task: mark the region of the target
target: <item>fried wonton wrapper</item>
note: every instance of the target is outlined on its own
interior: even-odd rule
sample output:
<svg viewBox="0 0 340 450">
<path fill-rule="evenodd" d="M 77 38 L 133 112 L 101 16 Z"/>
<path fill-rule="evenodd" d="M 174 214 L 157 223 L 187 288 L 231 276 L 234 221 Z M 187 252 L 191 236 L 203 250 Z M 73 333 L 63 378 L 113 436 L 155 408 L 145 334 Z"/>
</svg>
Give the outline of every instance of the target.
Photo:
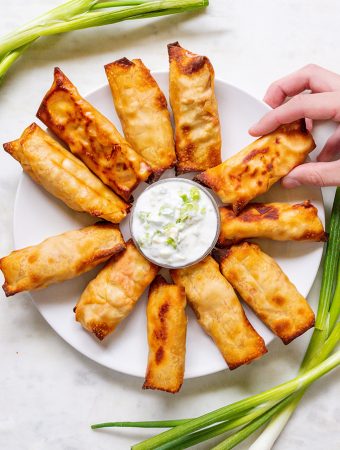
<svg viewBox="0 0 340 450">
<path fill-rule="evenodd" d="M 245 242 L 230 248 L 221 260 L 221 270 L 226 279 L 230 282 L 240 295 L 266 325 L 287 344 L 302 334 L 314 325 L 314 314 L 306 300 L 297 290 L 275 261 L 268 255 L 261 251 L 258 245 Z"/>
<path fill-rule="evenodd" d="M 306 128 L 304 120 L 300 120 L 287 125 L 282 125 L 275 131 L 258 139 L 219 165 L 196 176 L 195 180 L 213 189 L 224 203 L 231 203 L 235 214 L 239 213 L 249 201 L 261 194 L 267 192 L 274 183 L 286 175 L 295 167 L 303 162 L 311 151 L 316 147 L 311 135 Z"/>
<path fill-rule="evenodd" d="M 258 237 L 281 241 L 287 241 L 291 240 L 300 241 L 327 241 L 327 235 L 319 218 L 317 208 L 308 201 L 296 204 L 282 203 L 252 203 L 247 205 L 238 216 L 234 213 L 232 207 L 228 206 L 219 208 L 221 221 L 221 230 L 217 245 L 219 247 L 224 247 L 244 239 Z"/>
<path fill-rule="evenodd" d="M 115 194 L 107 187 L 77 158 L 64 148 L 37 125 L 34 123 L 26 128 L 20 138 L 14 141 L 4 144 L 4 149 L 20 163 L 27 174 L 36 182 L 41 185 L 49 192 L 74 210 L 88 213 L 95 217 L 99 217 L 114 223 L 118 223 L 124 219 L 130 209 L 130 205 L 126 203 Z"/>
<path fill-rule="evenodd" d="M 59 68 L 55 68 L 54 75 L 54 82 L 44 98 L 37 113 L 37 117 L 46 125 L 63 141 L 67 144 L 72 152 L 78 157 L 107 185 L 125 200 L 129 200 L 132 192 L 141 181 L 145 181 L 151 175 L 151 169 L 147 164 L 130 146 L 111 122 L 84 99 L 80 95 L 75 87 Z"/>
<path fill-rule="evenodd" d="M 186 303 L 185 291 L 183 287 L 167 283 L 163 277 L 158 275 L 151 285 L 149 291 L 149 296 L 147 308 L 147 323 L 149 350 L 148 365 L 143 389 L 156 389 L 174 393 L 179 391 L 183 382 L 185 363 L 186 341 L 187 319 L 185 311 Z"/>
<path fill-rule="evenodd" d="M 126 57 L 104 66 L 111 90 L 116 110 L 120 120 L 126 138 L 136 152 L 144 158 L 153 170 L 152 181 L 156 181 L 166 169 L 173 167 L 176 161 L 173 133 L 166 98 L 148 69 L 139 58 L 130 61 Z"/>
<path fill-rule="evenodd" d="M 221 134 L 217 103 L 214 90 L 214 71 L 212 65 L 207 57 L 194 54 L 181 47 L 177 42 L 168 45 L 170 68 L 170 79 L 169 83 L 170 100 L 175 122 L 175 140 L 177 159 L 176 170 L 177 174 L 193 171 L 202 171 L 215 166 L 221 163 Z"/>
<path fill-rule="evenodd" d="M 129 315 L 140 297 L 148 285 L 150 284 L 157 274 L 159 267 L 148 261 L 144 257 L 137 249 L 131 240 L 127 242 L 126 250 L 115 257 L 111 258 L 104 268 L 100 271 L 96 278 L 89 283 L 80 298 L 75 308 L 76 320 L 81 323 L 84 328 L 95 334 L 98 339 L 102 340 L 109 334 L 113 332 L 118 324 Z"/>
<path fill-rule="evenodd" d="M 170 270 L 171 275 L 176 284 L 185 288 L 187 299 L 194 311 L 200 324 L 212 338 L 222 354 L 230 369 L 234 369 L 255 359 L 267 352 L 264 342 L 249 322 L 237 297 L 232 287 L 220 272 L 218 263 L 209 255 L 202 261 L 192 266 L 182 269 Z"/>
<path fill-rule="evenodd" d="M 0 259 L 0 268 L 6 278 L 3 287 L 7 297 L 23 291 L 29 291 L 44 288 L 51 284 L 70 279 L 90 270 L 108 259 L 113 255 L 125 249 L 125 244 L 118 226 L 109 223 L 99 222 L 97 224 L 51 237 L 36 245 L 12 252 L 7 256 Z"/>
</svg>

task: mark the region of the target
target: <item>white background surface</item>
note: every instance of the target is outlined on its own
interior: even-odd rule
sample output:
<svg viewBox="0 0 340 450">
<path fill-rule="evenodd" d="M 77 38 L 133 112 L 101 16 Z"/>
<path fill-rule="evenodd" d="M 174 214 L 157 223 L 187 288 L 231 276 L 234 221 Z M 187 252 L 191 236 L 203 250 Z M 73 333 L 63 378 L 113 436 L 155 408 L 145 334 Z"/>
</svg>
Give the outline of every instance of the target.
<svg viewBox="0 0 340 450">
<path fill-rule="evenodd" d="M 278 340 L 270 347 L 270 353 L 261 360 L 231 373 L 225 372 L 186 382 L 177 396 L 140 390 L 141 379 L 121 375 L 101 367 L 80 355 L 53 332 L 24 294 L 6 301 L 1 292 L 0 311 L 0 448 L 11 450 L 78 450 L 107 449 L 122 450 L 151 433 L 138 430 L 113 430 L 93 432 L 89 428 L 90 423 L 112 419 L 146 419 L 187 417 L 194 416 L 270 387 L 291 377 L 295 374 L 309 337 L 310 332 L 285 348 Z M 336 0 L 292 1 L 249 0 L 245 1 L 211 0 L 211 5 L 205 13 L 121 24 L 41 40 L 15 65 L 0 90 L 0 143 L 16 138 L 25 126 L 32 122 L 43 92 L 50 86 L 53 66 L 60 65 L 84 94 L 105 83 L 104 64 L 120 57 L 140 57 L 153 69 L 167 69 L 166 43 L 178 40 L 188 49 L 208 55 L 213 62 L 217 76 L 237 85 L 260 97 L 272 80 L 309 62 L 318 63 L 340 73 L 340 57 L 338 49 L 340 4 Z M 340 448 L 340 418 L 338 373 L 333 372 L 311 388 L 276 445 L 274 450 L 319 449 L 335 450 Z M 0 157 L 0 255 L 7 254 L 12 248 L 12 214 L 14 197 L 21 167 L 2 151 Z M 1 0 L 0 31 L 4 33 L 60 2 L 54 1 Z M 325 188 L 326 210 L 330 208 L 334 190 Z M 310 296 L 315 301 L 319 288 L 318 279 Z M 249 440 L 238 448 L 248 449 Z M 209 448 L 211 444 L 206 444 L 199 448 Z"/>
</svg>

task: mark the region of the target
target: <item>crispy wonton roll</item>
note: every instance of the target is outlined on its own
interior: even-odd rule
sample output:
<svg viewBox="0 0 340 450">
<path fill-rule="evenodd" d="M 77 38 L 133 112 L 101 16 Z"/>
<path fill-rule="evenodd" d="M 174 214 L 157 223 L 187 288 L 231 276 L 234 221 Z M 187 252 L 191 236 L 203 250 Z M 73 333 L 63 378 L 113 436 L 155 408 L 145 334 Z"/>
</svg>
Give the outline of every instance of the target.
<svg viewBox="0 0 340 450">
<path fill-rule="evenodd" d="M 233 288 L 220 272 L 218 263 L 209 255 L 202 261 L 192 266 L 182 269 L 171 270 L 171 275 L 176 284 L 185 288 L 187 300 L 194 311 L 200 324 L 212 338 L 222 354 L 230 369 L 234 369 L 255 359 L 267 352 L 264 341 L 253 328 L 246 316 Z"/>
<path fill-rule="evenodd" d="M 44 98 L 37 113 L 37 117 L 46 125 L 62 140 L 67 144 L 72 152 L 78 157 L 107 185 L 125 200 L 129 200 L 132 192 L 141 181 L 145 181 L 151 175 L 151 170 L 147 163 L 135 152 L 121 135 L 113 124 L 89 103 L 81 97 L 76 88 L 58 67 L 54 70 L 54 82 Z"/>
<path fill-rule="evenodd" d="M 0 268 L 4 275 L 5 281 L 3 288 L 7 297 L 19 292 L 40 289 L 55 283 L 70 279 L 90 270 L 108 259 L 113 255 L 125 249 L 125 244 L 118 226 L 109 223 L 99 222 L 97 224 L 51 237 L 36 245 L 12 252 L 7 256 L 0 259 Z"/>
<path fill-rule="evenodd" d="M 237 217 L 231 206 L 220 207 L 221 229 L 220 235 L 217 244 L 218 247 L 224 247 L 244 239 L 258 237 L 281 241 L 287 241 L 291 240 L 298 241 L 327 241 L 327 235 L 319 218 L 317 208 L 308 201 L 296 204 L 282 203 L 252 203 L 247 205 Z"/>
<path fill-rule="evenodd" d="M 147 329 L 149 348 L 148 365 L 143 389 L 156 389 L 174 393 L 179 391 L 183 382 L 185 363 L 187 319 L 185 311 L 186 303 L 185 291 L 183 287 L 167 283 L 163 277 L 158 275 L 151 285 L 149 291 L 149 296 L 147 308 Z"/>
<path fill-rule="evenodd" d="M 20 163 L 27 174 L 36 182 L 41 185 L 49 192 L 74 210 L 88 213 L 95 217 L 99 217 L 114 223 L 118 223 L 124 219 L 130 209 L 130 205 L 126 203 L 115 194 L 107 187 L 77 158 L 64 148 L 37 125 L 34 123 L 26 128 L 20 138 L 14 141 L 4 144 L 4 149 Z"/>
<path fill-rule="evenodd" d="M 240 212 L 247 203 L 255 197 L 268 191 L 274 183 L 286 175 L 295 167 L 303 162 L 311 151 L 316 147 L 311 135 L 306 128 L 304 119 L 290 124 L 281 126 L 275 131 L 258 139 L 221 164 L 198 175 L 195 180 L 213 189 L 224 203 L 231 203 L 236 214 Z"/>
<path fill-rule="evenodd" d="M 245 242 L 231 247 L 221 261 L 221 272 L 265 324 L 286 344 L 302 334 L 314 325 L 314 314 L 306 300 L 297 290 L 275 261 L 268 255 L 261 251 L 258 245 Z"/>
<path fill-rule="evenodd" d="M 76 320 L 81 323 L 84 328 L 95 334 L 98 339 L 102 340 L 108 335 L 113 332 L 118 324 L 129 315 L 140 297 L 149 284 L 153 281 L 159 270 L 159 267 L 148 261 L 144 257 L 137 249 L 131 239 L 127 244 L 126 250 L 115 257 L 111 258 L 104 268 L 100 271 L 96 278 L 89 283 L 80 298 L 75 308 Z"/>
<path fill-rule="evenodd" d="M 116 110 L 120 120 L 126 138 L 136 152 L 144 158 L 153 170 L 152 181 L 156 181 L 166 169 L 173 167 L 176 161 L 173 133 L 166 98 L 148 69 L 139 58 L 130 61 L 126 57 L 104 66 L 111 90 Z"/>
<path fill-rule="evenodd" d="M 175 124 L 175 140 L 177 159 L 176 172 L 179 174 L 192 171 L 202 171 L 215 166 L 221 163 L 221 134 L 217 103 L 214 90 L 214 71 L 212 65 L 207 57 L 194 54 L 183 48 L 177 42 L 168 45 L 170 68 L 170 79 L 169 84 L 170 98 Z"/>
</svg>

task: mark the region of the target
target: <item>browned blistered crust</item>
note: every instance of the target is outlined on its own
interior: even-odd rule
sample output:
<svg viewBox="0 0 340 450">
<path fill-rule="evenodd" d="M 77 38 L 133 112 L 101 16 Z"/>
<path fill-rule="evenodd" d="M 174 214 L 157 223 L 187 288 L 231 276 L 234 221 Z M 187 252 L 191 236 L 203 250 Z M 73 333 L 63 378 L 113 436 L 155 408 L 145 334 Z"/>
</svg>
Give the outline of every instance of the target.
<svg viewBox="0 0 340 450">
<path fill-rule="evenodd" d="M 114 331 L 118 324 L 130 314 L 138 300 L 146 288 L 152 281 L 159 270 L 159 267 L 145 259 L 143 255 L 139 252 L 131 240 L 126 243 L 126 250 L 118 255 L 113 257 L 99 273 L 87 286 L 81 296 L 75 308 L 76 320 L 81 323 L 84 328 L 95 334 L 96 337 L 101 340 Z"/>
<path fill-rule="evenodd" d="M 168 44 L 169 63 L 175 60 L 180 69 L 181 73 L 185 74 L 190 75 L 197 72 L 203 68 L 205 64 L 211 64 L 209 60 L 206 56 L 197 55 L 181 47 L 178 41 L 173 43 Z"/>
<path fill-rule="evenodd" d="M 171 275 L 175 283 L 185 289 L 188 302 L 194 311 L 198 321 L 205 331 L 211 336 L 231 370 L 258 358 L 267 352 L 265 344 L 261 336 L 257 333 L 248 320 L 238 299 L 232 287 L 220 272 L 218 263 L 209 255 L 202 261 L 192 266 L 182 269 L 170 270 Z"/>
<path fill-rule="evenodd" d="M 129 61 L 126 57 L 104 66 L 112 94 L 116 110 L 121 122 L 125 137 L 137 153 L 141 155 L 151 167 L 153 172 L 147 182 L 155 182 L 165 170 L 173 167 L 176 161 L 173 133 L 166 98 L 148 69 L 139 58 Z"/>
<path fill-rule="evenodd" d="M 155 169 L 146 182 L 149 184 L 151 184 L 157 182 L 160 178 L 166 169 L 162 169 L 158 170 Z M 175 163 L 170 166 L 169 169 L 173 167 Z"/>
<path fill-rule="evenodd" d="M 216 167 L 209 169 L 195 177 L 195 181 L 213 189 L 224 203 L 231 204 L 236 215 L 243 209 L 248 202 L 257 196 L 266 192 L 277 181 L 306 159 L 307 155 L 316 147 L 311 135 L 306 128 L 304 119 L 280 127 L 275 131 L 258 139 Z"/>
<path fill-rule="evenodd" d="M 120 66 L 125 69 L 127 69 L 132 66 L 133 66 L 133 62 L 132 62 L 128 59 L 126 57 L 122 57 L 124 58 L 119 59 L 112 63 L 110 63 L 104 66 L 105 68 L 105 70 L 111 66 L 116 65 L 116 66 Z"/>
<path fill-rule="evenodd" d="M 214 91 L 214 71 L 212 65 L 207 57 L 194 54 L 183 48 L 177 42 L 168 45 L 170 68 L 170 81 L 169 85 L 170 101 L 173 112 L 175 124 L 175 140 L 177 159 L 176 170 L 177 174 L 194 171 L 202 171 L 215 166 L 221 163 L 221 137 L 217 103 Z"/>
<path fill-rule="evenodd" d="M 232 246 L 220 260 L 221 272 L 240 295 L 266 325 L 287 344 L 310 328 L 314 326 L 315 319 L 314 314 L 306 300 L 297 290 L 275 261 L 268 255 L 261 251 L 258 245 L 251 243 L 245 242 L 241 244 Z"/>
<path fill-rule="evenodd" d="M 221 229 L 220 235 L 216 246 L 222 248 L 245 239 L 259 237 L 282 241 L 292 240 L 299 241 L 307 240 L 314 241 L 327 241 L 327 235 L 324 230 L 322 223 L 318 216 L 317 208 L 308 201 L 296 204 L 282 203 L 250 203 L 241 211 L 239 215 L 235 214 L 231 206 L 220 207 Z"/>
<path fill-rule="evenodd" d="M 106 186 L 77 158 L 63 147 L 35 123 L 34 123 L 25 129 L 20 138 L 14 141 L 4 144 L 4 149 L 22 165 L 24 171 L 36 182 L 41 185 L 50 193 L 62 201 L 69 207 L 77 211 L 85 212 L 117 224 L 126 217 L 131 205 L 127 204 Z"/>
<path fill-rule="evenodd" d="M 179 391 L 183 382 L 184 376 L 186 341 L 187 318 L 185 312 L 186 300 L 184 288 L 172 284 L 168 284 L 162 276 L 158 275 L 152 283 L 149 290 L 149 296 L 147 308 L 147 324 L 149 351 L 147 371 L 143 389 L 155 389 L 175 393 Z"/>
<path fill-rule="evenodd" d="M 148 164 L 137 154 L 120 134 L 114 125 L 81 96 L 75 87 L 59 68 L 54 69 L 54 81 L 50 89 L 46 94 L 37 112 L 37 117 L 41 120 L 62 140 L 69 146 L 70 150 L 86 164 L 101 180 L 125 200 L 129 200 L 133 191 L 141 181 L 147 180 L 152 171 Z"/>
<path fill-rule="evenodd" d="M 71 231 L 46 239 L 42 243 L 12 252 L 7 256 L 0 259 L 0 270 L 4 273 L 5 281 L 3 286 L 6 296 L 14 295 L 19 292 L 44 288 L 51 284 L 73 278 L 92 269 L 99 264 L 107 260 L 113 255 L 118 253 L 126 248 L 118 226 L 108 223 L 98 223 L 78 230 Z"/>
</svg>

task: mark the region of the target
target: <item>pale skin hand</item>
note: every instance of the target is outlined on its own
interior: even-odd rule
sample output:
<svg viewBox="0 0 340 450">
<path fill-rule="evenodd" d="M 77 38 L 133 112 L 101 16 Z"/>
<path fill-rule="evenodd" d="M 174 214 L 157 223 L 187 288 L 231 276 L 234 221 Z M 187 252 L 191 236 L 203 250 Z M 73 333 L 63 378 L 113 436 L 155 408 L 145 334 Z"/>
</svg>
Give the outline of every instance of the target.
<svg viewBox="0 0 340 450">
<path fill-rule="evenodd" d="M 250 128 L 249 133 L 253 136 L 259 136 L 269 133 L 282 124 L 286 124 L 302 118 L 306 119 L 307 127 L 311 128 L 313 120 L 332 120 L 340 123 L 340 75 L 327 70 L 315 65 L 309 65 L 271 84 L 263 100 L 274 109 L 269 112 L 256 124 Z M 291 188 L 301 185 L 334 186 L 340 186 L 340 124 L 336 131 L 330 136 L 315 162 L 302 164 L 291 171 L 282 181 L 284 187 Z M 309 89 L 312 93 L 301 93 Z M 293 97 L 286 102 L 287 97 Z"/>
</svg>

